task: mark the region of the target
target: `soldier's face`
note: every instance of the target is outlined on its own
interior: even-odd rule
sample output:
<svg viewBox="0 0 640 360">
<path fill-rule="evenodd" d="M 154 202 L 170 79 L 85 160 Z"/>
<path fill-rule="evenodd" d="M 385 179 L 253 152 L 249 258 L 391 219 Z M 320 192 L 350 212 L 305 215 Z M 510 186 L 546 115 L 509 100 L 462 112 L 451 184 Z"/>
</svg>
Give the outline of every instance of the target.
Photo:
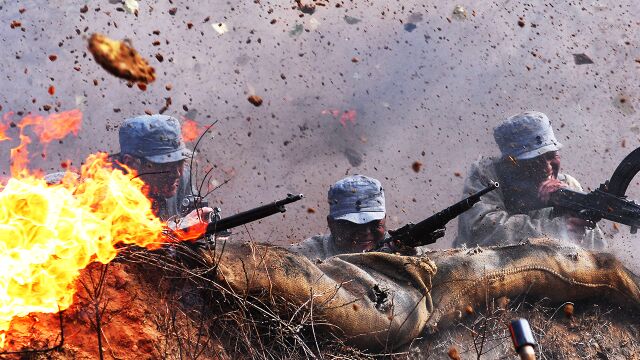
<svg viewBox="0 0 640 360">
<path fill-rule="evenodd" d="M 531 180 L 538 185 L 547 180 L 557 178 L 560 167 L 560 154 L 556 151 L 552 151 L 541 155 L 532 159 L 518 161 L 518 167 L 522 175 Z"/>
<path fill-rule="evenodd" d="M 167 163 L 154 163 L 142 159 L 138 159 L 127 166 L 137 171 L 138 175 L 145 183 L 148 187 L 149 195 L 167 198 L 176 195 L 184 169 L 184 160 Z"/>
<path fill-rule="evenodd" d="M 375 220 L 365 224 L 357 224 L 344 220 L 334 220 L 329 218 L 328 221 L 330 230 L 339 248 L 344 249 L 350 252 L 357 253 L 372 250 L 384 239 L 386 228 L 386 219 L 379 220 Z"/>
</svg>

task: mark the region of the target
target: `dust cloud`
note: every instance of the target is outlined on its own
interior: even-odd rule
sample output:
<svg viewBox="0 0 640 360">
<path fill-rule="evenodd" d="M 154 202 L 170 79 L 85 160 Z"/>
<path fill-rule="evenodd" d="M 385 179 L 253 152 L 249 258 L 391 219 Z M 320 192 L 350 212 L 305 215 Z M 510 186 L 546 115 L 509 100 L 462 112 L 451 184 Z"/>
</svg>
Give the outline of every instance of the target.
<svg viewBox="0 0 640 360">
<path fill-rule="evenodd" d="M 284 244 L 326 231 L 326 191 L 329 185 L 346 175 L 360 173 L 381 179 L 386 189 L 390 228 L 426 217 L 460 199 L 466 169 L 480 155 L 498 155 L 491 129 L 503 118 L 526 109 L 547 112 L 563 145 L 562 168 L 591 190 L 607 179 L 622 158 L 640 144 L 637 109 L 640 98 L 639 2 L 634 0 L 569 2 L 521 1 L 516 0 L 451 2 L 431 1 L 319 1 L 302 9 L 294 2 L 257 0 L 253 1 L 55 1 L 2 1 L 0 7 L 0 46 L 3 56 L 0 114 L 43 113 L 81 108 L 85 117 L 80 135 L 49 146 L 44 160 L 34 145 L 32 164 L 48 172 L 61 170 L 60 163 L 69 158 L 77 166 L 88 153 L 99 151 L 117 152 L 117 128 L 124 119 L 147 111 L 196 120 L 203 127 L 217 120 L 212 132 L 204 137 L 197 156 L 198 179 L 213 166 L 213 180 L 204 188 L 231 180 L 211 195 L 209 201 L 220 206 L 224 216 L 284 197 L 289 192 L 305 193 L 306 199 L 291 206 L 284 216 L 274 216 L 248 227 L 253 238 Z M 87 38 L 96 31 L 115 39 L 127 39 L 156 69 L 157 80 L 144 90 L 104 72 L 87 50 Z M 617 230 L 609 223 L 602 224 L 614 251 L 632 261 L 637 239 L 624 228 Z M 17 145 L 15 140 L 0 143 L 2 177 L 8 175 L 10 147 Z M 449 247 L 458 227 L 453 221 L 437 247 Z M 264 101 L 257 107 L 246 99 L 255 94 Z M 631 197 L 638 198 L 639 191 L 631 188 Z M 49 86 L 55 86 L 55 95 L 48 94 Z M 17 128 L 8 132 L 16 138 Z M 129 11 L 138 5 L 137 15 Z"/>
</svg>

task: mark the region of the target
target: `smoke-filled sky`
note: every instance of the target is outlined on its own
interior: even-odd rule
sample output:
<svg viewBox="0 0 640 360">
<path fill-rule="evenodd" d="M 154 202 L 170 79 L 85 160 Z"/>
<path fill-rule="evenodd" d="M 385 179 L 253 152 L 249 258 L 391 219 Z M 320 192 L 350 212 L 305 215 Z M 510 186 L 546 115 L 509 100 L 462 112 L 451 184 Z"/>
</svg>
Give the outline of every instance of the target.
<svg viewBox="0 0 640 360">
<path fill-rule="evenodd" d="M 640 4 L 637 0 L 564 2 L 525 1 L 317 1 L 314 13 L 303 13 L 294 1 L 138 1 L 138 17 L 125 9 L 136 1 L 0 1 L 0 48 L 2 53 L 0 111 L 44 114 L 78 108 L 85 114 L 79 137 L 48 146 L 45 160 L 35 145 L 32 164 L 48 172 L 61 170 L 60 162 L 70 158 L 76 166 L 92 151 L 118 152 L 117 129 L 124 118 L 147 112 L 157 113 L 171 100 L 165 114 L 195 119 L 203 127 L 218 119 L 211 136 L 205 136 L 197 156 L 201 175 L 210 163 L 215 184 L 231 179 L 208 199 L 227 215 L 297 192 L 307 195 L 303 201 L 290 205 L 285 217 L 276 216 L 251 226 L 253 237 L 286 244 L 326 230 L 327 186 L 346 175 L 360 173 L 380 179 L 385 187 L 390 228 L 426 217 L 460 199 L 466 169 L 481 155 L 498 155 L 491 131 L 502 119 L 526 109 L 547 112 L 565 149 L 561 150 L 563 171 L 573 175 L 587 188 L 594 188 L 609 177 L 622 158 L 640 144 L 637 109 L 640 95 Z M 117 40 L 128 39 L 156 70 L 157 80 L 144 91 L 105 72 L 86 49 L 89 35 L 98 32 Z M 638 242 L 622 226 L 618 235 L 610 224 L 602 224 L 615 249 L 629 249 L 629 243 Z M 3 176 L 8 176 L 9 148 L 17 145 L 16 140 L 0 143 Z M 454 237 L 457 226 L 453 221 L 438 247 L 447 247 Z M 246 99 L 254 93 L 265 101 L 257 108 Z M 584 54 L 594 63 L 577 65 L 575 54 Z M 416 161 L 423 164 L 417 173 L 412 166 Z M 55 86 L 55 95 L 47 93 L 50 86 Z"/>
</svg>

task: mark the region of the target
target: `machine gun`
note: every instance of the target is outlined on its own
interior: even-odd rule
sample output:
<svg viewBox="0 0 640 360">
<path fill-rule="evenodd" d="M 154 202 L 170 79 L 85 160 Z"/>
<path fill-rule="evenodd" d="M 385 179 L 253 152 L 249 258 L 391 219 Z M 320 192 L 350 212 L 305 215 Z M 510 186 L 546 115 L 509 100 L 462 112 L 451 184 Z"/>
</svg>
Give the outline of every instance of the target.
<svg viewBox="0 0 640 360">
<path fill-rule="evenodd" d="M 387 244 L 391 244 L 395 247 L 416 247 L 431 244 L 444 235 L 443 231 L 438 234 L 438 230 L 443 229 L 447 223 L 466 211 L 472 208 L 474 204 L 480 201 L 481 196 L 499 187 L 498 182 L 490 182 L 488 186 L 464 199 L 445 209 L 416 224 L 409 223 L 398 229 L 389 231 L 390 238 L 385 239 L 383 244 L 377 250 L 383 249 Z"/>
<path fill-rule="evenodd" d="M 593 227 L 599 221 L 604 219 L 631 226 L 631 233 L 635 234 L 640 226 L 640 206 L 633 201 L 627 199 L 625 194 L 630 183 L 634 177 L 640 170 L 640 148 L 637 148 L 622 160 L 609 180 L 601 184 L 599 188 L 589 193 L 580 192 L 562 188 L 552 193 L 549 202 L 554 208 L 551 216 L 558 216 L 568 213 L 585 220 Z"/>
<path fill-rule="evenodd" d="M 187 240 L 194 241 L 212 235 L 226 231 L 232 228 L 240 226 L 278 213 L 282 213 L 286 212 L 285 205 L 301 200 L 304 194 L 288 194 L 286 198 L 242 212 L 225 218 L 220 218 L 220 208 L 215 208 L 209 223 L 200 222 L 192 226 L 184 227 L 177 226 L 173 229 L 165 229 L 165 235 L 177 241 L 183 241 Z"/>
</svg>

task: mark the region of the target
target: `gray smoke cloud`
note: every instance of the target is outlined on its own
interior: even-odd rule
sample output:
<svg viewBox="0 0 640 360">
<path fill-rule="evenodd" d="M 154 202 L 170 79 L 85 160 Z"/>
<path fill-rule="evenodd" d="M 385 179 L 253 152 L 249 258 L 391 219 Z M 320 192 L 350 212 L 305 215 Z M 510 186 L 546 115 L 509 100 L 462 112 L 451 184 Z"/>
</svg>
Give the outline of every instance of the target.
<svg viewBox="0 0 640 360">
<path fill-rule="evenodd" d="M 640 143 L 637 106 L 640 94 L 637 21 L 640 3 L 634 0 L 615 2 L 472 1 L 456 3 L 414 1 L 318 1 L 314 14 L 302 13 L 293 1 L 139 1 L 138 17 L 126 11 L 125 4 L 115 0 L 107 2 L 69 1 L 3 1 L 0 6 L 0 44 L 3 52 L 1 112 L 46 113 L 44 105 L 52 106 L 50 111 L 79 108 L 85 113 L 80 137 L 49 145 L 47 159 L 40 159 L 35 146 L 33 165 L 57 172 L 61 161 L 71 159 L 77 166 L 89 152 L 117 150 L 117 128 L 124 118 L 148 111 L 156 113 L 171 100 L 165 114 L 196 119 L 203 127 L 218 119 L 211 135 L 205 135 L 198 157 L 200 172 L 213 165 L 214 184 L 232 180 L 211 195 L 210 202 L 220 205 L 226 215 L 285 196 L 287 192 L 302 192 L 307 196 L 303 203 L 293 204 L 284 216 L 276 216 L 249 226 L 254 237 L 285 244 L 326 230 L 326 191 L 329 185 L 347 174 L 361 173 L 381 179 L 386 189 L 390 227 L 424 218 L 459 199 L 466 170 L 479 155 L 497 155 L 491 129 L 501 120 L 514 113 L 532 109 L 547 112 L 564 147 L 563 170 L 575 176 L 587 188 L 593 189 L 609 177 L 620 160 Z M 88 37 L 96 31 L 115 39 L 130 39 L 136 49 L 156 68 L 157 80 L 144 91 L 108 74 L 94 61 L 86 46 Z M 614 250 L 629 258 L 637 240 L 605 223 Z M 8 174 L 8 151 L 16 141 L 0 142 L 3 176 Z M 454 222 L 437 247 L 449 247 L 457 228 Z M 257 108 L 246 100 L 253 93 L 265 101 Z M 411 168 L 415 161 L 424 164 L 418 173 Z M 54 96 L 46 92 L 51 84 L 57 89 Z M 631 189 L 631 198 L 640 196 L 637 189 Z"/>
</svg>

